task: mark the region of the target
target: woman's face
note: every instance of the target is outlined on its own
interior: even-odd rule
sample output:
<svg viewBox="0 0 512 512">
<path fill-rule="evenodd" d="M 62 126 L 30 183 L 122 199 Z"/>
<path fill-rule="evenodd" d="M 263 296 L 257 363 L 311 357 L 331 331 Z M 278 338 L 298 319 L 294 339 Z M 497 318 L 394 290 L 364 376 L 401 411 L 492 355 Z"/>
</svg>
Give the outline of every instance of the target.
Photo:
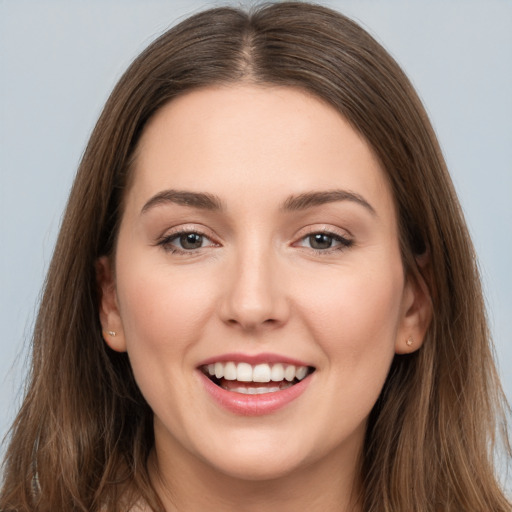
<svg viewBox="0 0 512 512">
<path fill-rule="evenodd" d="M 379 163 L 367 144 L 331 106 L 294 88 L 238 85 L 196 90 L 173 101 L 160 110 L 145 129 L 138 148 L 133 177 L 127 195 L 115 254 L 115 277 L 106 259 L 102 259 L 102 322 L 105 329 L 118 332 L 106 340 L 113 349 L 128 352 L 136 381 L 154 413 L 156 455 L 166 455 L 178 467 L 210 469 L 245 479 L 266 479 L 286 475 L 317 464 L 346 461 L 352 468 L 361 449 L 367 418 L 380 392 L 395 353 L 415 350 L 421 342 L 417 288 L 404 274 L 398 242 L 396 213 L 390 189 Z M 411 335 L 416 343 L 410 348 L 405 343 Z"/>
</svg>

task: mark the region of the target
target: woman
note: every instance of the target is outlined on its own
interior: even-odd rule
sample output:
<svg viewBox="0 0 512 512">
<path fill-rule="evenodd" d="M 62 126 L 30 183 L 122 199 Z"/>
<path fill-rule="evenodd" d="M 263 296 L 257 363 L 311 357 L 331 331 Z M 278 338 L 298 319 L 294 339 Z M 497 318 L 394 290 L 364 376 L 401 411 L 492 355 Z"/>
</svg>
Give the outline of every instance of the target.
<svg viewBox="0 0 512 512">
<path fill-rule="evenodd" d="M 132 64 L 111 95 L 93 133 L 70 196 L 35 329 L 33 371 L 27 395 L 12 432 L 0 505 L 2 510 L 200 510 L 349 510 L 353 511 L 510 510 L 510 506 L 495 480 L 491 446 L 506 407 L 492 360 L 479 280 L 469 237 L 436 140 L 420 101 L 396 63 L 367 33 L 343 16 L 318 6 L 287 2 L 260 8 L 249 15 L 233 9 L 217 9 L 193 16 L 159 38 Z"/>
</svg>

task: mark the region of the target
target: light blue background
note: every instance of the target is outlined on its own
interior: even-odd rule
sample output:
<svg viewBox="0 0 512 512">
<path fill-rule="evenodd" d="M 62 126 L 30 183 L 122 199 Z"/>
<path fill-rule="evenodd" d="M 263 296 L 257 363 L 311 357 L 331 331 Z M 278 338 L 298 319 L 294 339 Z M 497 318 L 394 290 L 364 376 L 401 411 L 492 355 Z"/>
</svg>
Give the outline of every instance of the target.
<svg viewBox="0 0 512 512">
<path fill-rule="evenodd" d="M 85 144 L 111 88 L 134 57 L 169 26 L 198 10 L 227 2 L 197 1 L 121 0 L 57 1 L 0 0 L 0 327 L 0 437 L 4 434 L 20 402 L 22 377 L 28 365 L 26 350 L 33 324 L 37 300 L 51 255 L 66 197 Z M 512 398 L 512 120 L 512 2 L 508 0 L 455 1 L 333 0 L 323 4 L 338 9 L 360 22 L 394 55 L 413 81 L 425 103 L 439 137 L 474 239 L 480 260 L 499 366 L 507 395 Z"/>
</svg>

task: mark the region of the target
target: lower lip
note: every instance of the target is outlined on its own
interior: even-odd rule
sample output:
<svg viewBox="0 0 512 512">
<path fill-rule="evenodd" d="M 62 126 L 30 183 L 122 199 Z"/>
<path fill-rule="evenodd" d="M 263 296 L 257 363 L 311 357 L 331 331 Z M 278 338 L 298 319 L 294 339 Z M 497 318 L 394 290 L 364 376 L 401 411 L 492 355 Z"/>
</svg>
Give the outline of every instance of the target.
<svg viewBox="0 0 512 512">
<path fill-rule="evenodd" d="M 244 416 L 258 416 L 272 413 L 284 407 L 297 398 L 305 391 L 308 386 L 311 379 L 311 375 L 299 382 L 285 389 L 278 391 L 256 395 L 249 395 L 225 390 L 210 380 L 203 372 L 199 370 L 200 377 L 207 392 L 213 399 L 219 405 L 233 413 Z"/>
</svg>

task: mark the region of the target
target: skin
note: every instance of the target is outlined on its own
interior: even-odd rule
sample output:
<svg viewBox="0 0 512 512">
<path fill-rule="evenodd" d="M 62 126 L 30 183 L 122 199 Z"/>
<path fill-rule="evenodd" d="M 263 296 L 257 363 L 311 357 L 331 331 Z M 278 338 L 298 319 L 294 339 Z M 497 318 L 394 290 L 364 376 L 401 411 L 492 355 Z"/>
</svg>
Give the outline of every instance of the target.
<svg viewBox="0 0 512 512">
<path fill-rule="evenodd" d="M 358 463 L 369 413 L 377 399 L 395 354 L 411 352 L 420 347 L 430 317 L 425 287 L 405 275 L 399 250 L 396 212 L 385 174 L 365 140 L 332 108 L 313 96 L 292 88 L 238 85 L 202 89 L 186 94 L 163 107 L 148 124 L 139 143 L 131 187 L 127 191 L 114 262 L 104 257 L 99 261 L 102 296 L 100 315 L 104 330 L 118 332 L 105 340 L 115 350 L 128 352 L 136 380 L 155 415 L 155 449 L 149 465 L 153 480 L 167 510 L 191 511 L 212 509 L 256 511 L 321 510 L 359 510 L 355 497 L 359 489 Z M 295 400 L 273 413 L 254 417 L 235 414 L 217 405 L 205 391 L 197 369 L 202 360 L 227 353 L 257 354 L 270 353 L 296 358 L 315 368 L 306 391 Z M 348 191 L 365 200 L 370 207 L 350 199 L 329 202 L 298 210 L 282 208 L 289 196 L 332 190 Z M 159 200 L 143 208 L 156 195 L 169 189 L 217 195 L 223 209 L 212 210 Z M 193 251 L 181 248 L 175 233 L 192 231 L 203 234 L 202 247 Z M 327 232 L 350 241 L 347 246 L 333 238 L 332 248 L 313 249 L 311 234 Z"/>
</svg>

